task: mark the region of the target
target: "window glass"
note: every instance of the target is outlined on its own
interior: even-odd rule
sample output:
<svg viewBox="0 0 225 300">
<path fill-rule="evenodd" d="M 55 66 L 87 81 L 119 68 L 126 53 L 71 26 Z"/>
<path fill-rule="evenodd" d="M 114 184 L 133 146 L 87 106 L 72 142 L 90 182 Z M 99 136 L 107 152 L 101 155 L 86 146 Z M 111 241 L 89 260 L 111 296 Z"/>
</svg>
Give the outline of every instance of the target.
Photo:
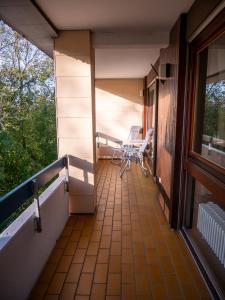
<svg viewBox="0 0 225 300">
<path fill-rule="evenodd" d="M 147 108 L 147 129 L 152 128 L 155 130 L 155 118 L 156 110 L 155 112 L 156 106 L 156 84 L 153 84 L 152 86 L 148 88 Z M 153 150 L 149 152 L 149 159 L 148 161 L 151 168 L 154 174 L 154 165 L 155 155 L 154 148 L 155 150 L 154 143 L 154 138 L 155 132 L 153 132 L 153 136 L 151 146 L 151 150 Z"/>
<path fill-rule="evenodd" d="M 147 108 L 147 129 L 152 128 L 154 128 L 154 103 L 155 105 L 154 100 L 154 90 L 151 90 L 150 87 L 148 91 Z"/>
<path fill-rule="evenodd" d="M 194 192 L 191 197 L 192 203 L 192 216 L 187 231 L 192 241 L 196 246 L 197 248 L 211 272 L 212 275 L 216 280 L 219 290 L 220 288 L 223 295 L 225 292 L 225 228 L 225 207 L 222 203 L 217 201 L 216 197 L 204 186 L 194 179 Z"/>
<path fill-rule="evenodd" d="M 225 168 L 225 33 L 198 54 L 198 72 L 196 96 L 195 119 L 195 125 L 193 149 L 196 152 L 200 154 L 205 158 Z"/>
</svg>

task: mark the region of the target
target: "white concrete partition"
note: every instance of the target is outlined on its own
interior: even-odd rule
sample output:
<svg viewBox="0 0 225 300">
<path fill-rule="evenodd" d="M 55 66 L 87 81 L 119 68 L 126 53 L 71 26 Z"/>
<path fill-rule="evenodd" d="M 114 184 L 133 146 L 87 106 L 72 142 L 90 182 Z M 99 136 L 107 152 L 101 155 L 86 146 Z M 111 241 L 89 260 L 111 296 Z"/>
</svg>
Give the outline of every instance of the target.
<svg viewBox="0 0 225 300">
<path fill-rule="evenodd" d="M 56 91 L 57 123 L 58 155 L 60 157 L 66 154 L 70 156 L 69 176 L 70 196 L 70 202 L 69 209 L 70 213 L 92 213 L 95 211 L 96 199 L 95 165 L 96 163 L 95 110 L 94 73 L 94 57 L 91 42 L 91 35 L 89 31 L 61 31 L 55 40 L 54 47 L 55 74 L 56 78 Z"/>
<path fill-rule="evenodd" d="M 5 231 L 0 234 L 0 300 L 23 300 L 27 299 L 50 255 L 69 217 L 68 206 L 68 194 L 64 188 L 65 176 L 60 176 L 46 189 L 40 197 L 40 212 L 42 223 L 42 232 L 39 233 L 34 230 L 34 205 L 29 206 Z"/>
</svg>

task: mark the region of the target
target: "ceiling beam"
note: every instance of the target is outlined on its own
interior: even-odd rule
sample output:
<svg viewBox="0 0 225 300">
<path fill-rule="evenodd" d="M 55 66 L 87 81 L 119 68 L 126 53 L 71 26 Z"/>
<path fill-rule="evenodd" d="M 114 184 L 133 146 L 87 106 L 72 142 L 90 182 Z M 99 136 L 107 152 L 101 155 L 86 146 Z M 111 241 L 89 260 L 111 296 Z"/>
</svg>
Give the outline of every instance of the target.
<svg viewBox="0 0 225 300">
<path fill-rule="evenodd" d="M 160 48 L 164 47 L 168 45 L 169 39 L 169 32 L 153 32 L 155 33 L 147 32 L 95 32 L 93 35 L 93 47 L 97 49 L 112 48 L 127 48 L 131 49 L 134 48 Z"/>
<path fill-rule="evenodd" d="M 0 18 L 4 21 L 15 30 L 39 48 L 44 52 L 51 57 L 53 56 L 53 38 L 57 37 L 58 34 L 56 30 L 44 16 L 31 1 L 27 0 L 0 0 Z"/>
</svg>

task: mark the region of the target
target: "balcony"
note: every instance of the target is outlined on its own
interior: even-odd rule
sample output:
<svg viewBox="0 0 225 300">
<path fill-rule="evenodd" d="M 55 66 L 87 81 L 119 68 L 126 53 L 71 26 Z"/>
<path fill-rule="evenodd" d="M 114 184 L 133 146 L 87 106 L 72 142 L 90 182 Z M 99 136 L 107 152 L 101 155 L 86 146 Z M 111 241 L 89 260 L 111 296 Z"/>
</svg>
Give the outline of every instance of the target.
<svg viewBox="0 0 225 300">
<path fill-rule="evenodd" d="M 0 298 L 4 300 L 47 299 L 225 299 L 225 236 L 224 232 L 225 194 L 225 45 L 225 2 L 221 0 L 207 1 L 207 5 L 201 0 L 174 0 L 173 6 L 169 6 L 167 1 L 126 0 L 118 2 L 100 0 L 95 1 L 13 0 L 0 2 L 0 14 L 4 20 L 54 60 L 57 152 L 58 160 L 0 199 L 0 224 L 13 213 L 28 201 L 29 205 L 0 235 Z M 152 176 L 145 177 L 135 164 L 120 178 L 118 165 L 110 162 L 116 144 L 127 139 L 129 131 L 133 126 L 141 128 L 138 138 L 144 139 L 148 130 L 152 130 L 151 154 L 147 157 Z"/>
<path fill-rule="evenodd" d="M 61 176 L 52 183 L 40 197 L 40 212 L 42 223 L 42 229 L 40 233 L 34 231 L 33 216 L 33 207 L 29 207 L 14 223 L 10 225 L 7 232 L 14 232 L 0 252 L 1 272 L 1 299 L 26 299 L 33 288 L 30 299 L 89 299 L 150 299 L 211 299 L 199 272 L 184 242 L 179 233 L 170 229 L 159 203 L 160 194 L 157 186 L 152 177 L 145 177 L 134 164 L 131 171 L 126 172 L 122 180 L 119 176 L 119 167 L 106 160 L 100 160 L 98 164 L 97 181 L 97 208 L 95 214 L 78 214 L 69 216 L 68 209 L 68 193 L 64 189 L 65 176 Z M 5 241 L 4 233 L 1 237 L 1 243 Z"/>
</svg>

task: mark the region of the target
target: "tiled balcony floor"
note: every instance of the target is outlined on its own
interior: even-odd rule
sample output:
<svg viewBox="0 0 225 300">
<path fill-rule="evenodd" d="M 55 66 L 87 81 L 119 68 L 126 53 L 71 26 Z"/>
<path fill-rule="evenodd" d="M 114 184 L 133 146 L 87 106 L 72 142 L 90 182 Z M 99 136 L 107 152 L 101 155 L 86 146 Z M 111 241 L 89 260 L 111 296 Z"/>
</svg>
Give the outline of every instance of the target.
<svg viewBox="0 0 225 300">
<path fill-rule="evenodd" d="M 157 199 L 158 191 L 157 186 L 151 178 L 145 178 L 134 165 L 131 171 L 126 173 L 122 181 L 118 175 L 118 167 L 107 161 L 100 161 L 98 184 L 98 210 L 96 216 L 88 215 L 71 216 L 32 294 L 31 299 L 61 299 L 65 300 L 76 299 L 94 299 L 98 300 L 105 299 L 130 299 L 210 299 L 209 295 L 190 255 L 182 239 L 178 233 L 170 230 L 164 217 Z"/>
</svg>

